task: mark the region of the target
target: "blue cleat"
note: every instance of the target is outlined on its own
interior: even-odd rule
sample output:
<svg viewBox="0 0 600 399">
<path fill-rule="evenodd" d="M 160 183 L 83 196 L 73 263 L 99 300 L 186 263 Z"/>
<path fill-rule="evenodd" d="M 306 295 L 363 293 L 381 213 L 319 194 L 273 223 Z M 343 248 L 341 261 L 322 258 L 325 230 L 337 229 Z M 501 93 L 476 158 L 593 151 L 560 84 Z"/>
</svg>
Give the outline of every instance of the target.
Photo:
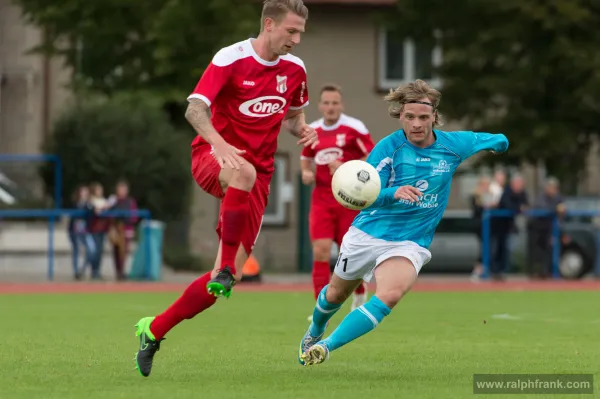
<svg viewBox="0 0 600 399">
<path fill-rule="evenodd" d="M 310 333 L 310 328 L 309 328 L 302 339 L 300 343 L 298 356 L 298 360 L 300 364 L 304 366 L 306 365 L 304 359 L 305 352 L 309 350 L 312 346 L 321 340 L 324 335 L 324 333 L 314 338 Z"/>
</svg>

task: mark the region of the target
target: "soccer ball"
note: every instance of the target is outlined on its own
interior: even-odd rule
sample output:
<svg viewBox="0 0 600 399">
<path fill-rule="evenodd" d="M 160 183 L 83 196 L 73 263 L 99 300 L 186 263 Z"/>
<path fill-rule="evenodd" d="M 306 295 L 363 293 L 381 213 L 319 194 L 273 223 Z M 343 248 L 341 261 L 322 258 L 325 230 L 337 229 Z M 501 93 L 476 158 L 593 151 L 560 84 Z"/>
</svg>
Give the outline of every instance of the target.
<svg viewBox="0 0 600 399">
<path fill-rule="evenodd" d="M 375 168 L 365 161 L 357 160 L 352 160 L 342 164 L 336 171 L 332 178 L 332 190 L 336 201 L 346 208 L 354 210 L 361 210 L 373 204 L 377 198 L 381 189 L 381 183 L 379 174 Z"/>
</svg>

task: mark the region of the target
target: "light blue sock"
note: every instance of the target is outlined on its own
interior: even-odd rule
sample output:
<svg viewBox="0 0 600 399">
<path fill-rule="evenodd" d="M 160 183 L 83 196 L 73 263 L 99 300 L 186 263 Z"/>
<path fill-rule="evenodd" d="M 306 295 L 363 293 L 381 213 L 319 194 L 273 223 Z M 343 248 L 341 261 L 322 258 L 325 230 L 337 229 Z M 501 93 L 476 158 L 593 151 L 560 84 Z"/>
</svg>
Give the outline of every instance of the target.
<svg viewBox="0 0 600 399">
<path fill-rule="evenodd" d="M 366 304 L 356 309 L 346 316 L 341 323 L 333 332 L 329 337 L 321 342 L 326 344 L 328 349 L 332 351 L 356 339 L 372 330 L 382 321 L 384 317 L 390 314 L 391 309 L 374 295 Z"/>
<path fill-rule="evenodd" d="M 309 328 L 310 333 L 314 338 L 324 333 L 327 323 L 336 312 L 341 308 L 341 304 L 335 304 L 329 303 L 326 299 L 326 293 L 328 286 L 327 284 L 319 293 L 313 313 L 313 317 L 312 322 Z"/>
</svg>

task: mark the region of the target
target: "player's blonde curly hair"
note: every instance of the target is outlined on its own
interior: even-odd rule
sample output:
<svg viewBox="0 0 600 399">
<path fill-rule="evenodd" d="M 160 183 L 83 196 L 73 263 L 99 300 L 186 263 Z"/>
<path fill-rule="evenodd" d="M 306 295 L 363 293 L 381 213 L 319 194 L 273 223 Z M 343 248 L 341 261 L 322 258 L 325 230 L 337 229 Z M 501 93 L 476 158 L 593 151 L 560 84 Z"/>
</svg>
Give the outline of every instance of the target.
<svg viewBox="0 0 600 399">
<path fill-rule="evenodd" d="M 405 104 L 419 101 L 426 97 L 431 103 L 433 107 L 434 119 L 433 126 L 442 126 L 441 116 L 438 111 L 438 107 L 441 99 L 441 93 L 422 80 L 418 79 L 413 82 L 400 86 L 394 90 L 392 89 L 389 94 L 384 97 L 384 100 L 389 103 L 389 115 L 395 119 L 399 119 Z"/>
<path fill-rule="evenodd" d="M 308 19 L 308 9 L 304 4 L 302 0 L 264 0 L 261 18 L 261 32 L 264 28 L 264 21 L 267 17 L 272 19 L 279 23 L 288 12 L 291 12 L 305 19 Z"/>
</svg>

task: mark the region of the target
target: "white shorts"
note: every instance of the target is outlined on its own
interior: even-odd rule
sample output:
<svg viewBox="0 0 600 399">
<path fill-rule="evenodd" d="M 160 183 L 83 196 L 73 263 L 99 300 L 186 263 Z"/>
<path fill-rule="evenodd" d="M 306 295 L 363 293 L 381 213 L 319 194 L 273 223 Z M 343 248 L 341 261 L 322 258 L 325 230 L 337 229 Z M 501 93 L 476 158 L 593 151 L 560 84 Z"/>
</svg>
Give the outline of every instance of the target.
<svg viewBox="0 0 600 399">
<path fill-rule="evenodd" d="M 410 260 L 418 274 L 423 266 L 431 260 L 431 253 L 426 249 L 411 241 L 407 241 L 391 242 L 376 238 L 360 230 L 352 225 L 343 238 L 334 272 L 337 276 L 345 280 L 356 280 L 363 279 L 367 282 L 371 282 L 375 268 L 384 261 L 392 257 L 404 257 Z"/>
</svg>

